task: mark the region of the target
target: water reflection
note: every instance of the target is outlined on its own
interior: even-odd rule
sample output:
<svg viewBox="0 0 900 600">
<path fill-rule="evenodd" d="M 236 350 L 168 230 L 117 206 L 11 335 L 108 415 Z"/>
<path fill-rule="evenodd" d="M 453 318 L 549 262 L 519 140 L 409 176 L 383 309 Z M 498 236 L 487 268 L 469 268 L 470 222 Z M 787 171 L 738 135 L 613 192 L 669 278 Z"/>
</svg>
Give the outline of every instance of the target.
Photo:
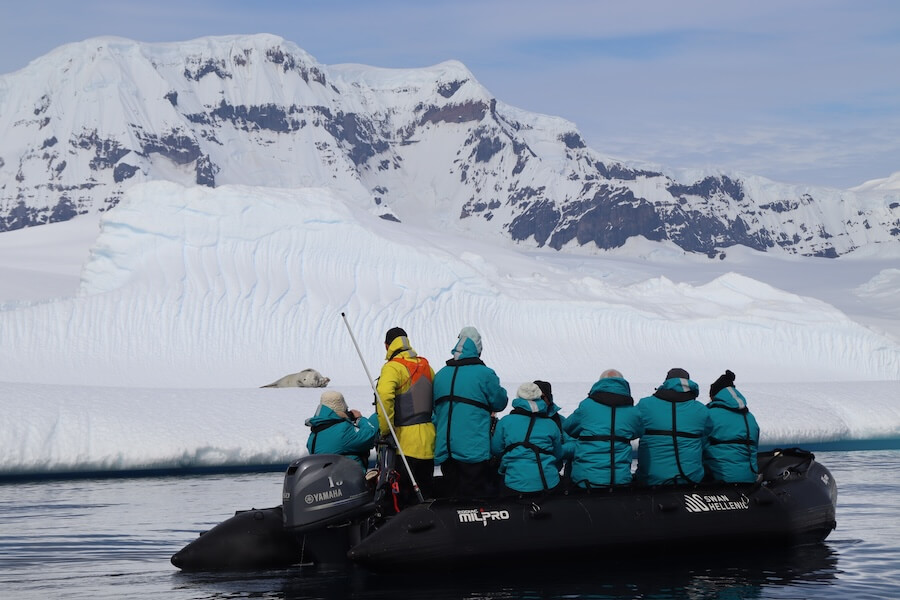
<svg viewBox="0 0 900 600">
<path fill-rule="evenodd" d="M 767 588 L 785 586 L 810 586 L 809 595 L 820 596 L 813 588 L 823 588 L 837 578 L 837 556 L 825 543 L 770 553 L 747 555 L 731 552 L 709 557 L 654 559 L 652 565 L 635 558 L 627 563 L 603 559 L 558 565 L 546 564 L 537 557 L 521 568 L 497 572 L 467 569 L 441 574 L 372 574 L 360 569 L 327 573 L 302 570 L 236 574 L 177 574 L 174 588 L 193 592 L 192 598 L 262 597 L 289 600 L 310 600 L 426 598 L 434 600 L 516 599 L 520 598 L 555 599 L 572 597 L 602 599 L 625 598 L 692 600 L 763 598 Z"/>
</svg>

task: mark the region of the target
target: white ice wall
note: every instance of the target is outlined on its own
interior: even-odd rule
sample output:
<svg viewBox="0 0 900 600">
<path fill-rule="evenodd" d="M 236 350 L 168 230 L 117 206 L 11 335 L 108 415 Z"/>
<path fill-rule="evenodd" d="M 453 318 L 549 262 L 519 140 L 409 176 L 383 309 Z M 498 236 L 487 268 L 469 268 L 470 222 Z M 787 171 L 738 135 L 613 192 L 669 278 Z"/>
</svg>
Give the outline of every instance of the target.
<svg viewBox="0 0 900 600">
<path fill-rule="evenodd" d="M 484 358 L 504 378 L 518 380 L 592 381 L 603 368 L 613 365 L 636 378 L 653 381 L 672 366 L 684 366 L 701 382 L 712 380 L 726 367 L 740 373 L 745 381 L 898 380 L 900 345 L 861 326 L 824 302 L 784 292 L 741 275 L 727 274 L 699 288 L 660 277 L 627 286 L 615 285 L 583 260 L 576 272 L 567 272 L 551 260 L 378 219 L 357 209 L 337 191 L 323 189 L 281 190 L 237 186 L 185 188 L 165 181 L 138 185 L 121 204 L 104 215 L 99 236 L 84 270 L 80 296 L 0 312 L 0 381 L 158 387 L 254 387 L 311 366 L 340 383 L 365 384 L 365 375 L 339 314 L 345 311 L 373 372 L 383 361 L 383 332 L 396 324 L 407 329 L 415 347 L 438 367 L 447 357 L 460 327 L 474 324 L 484 335 Z"/>
<path fill-rule="evenodd" d="M 305 454 L 309 429 L 302 423 L 315 412 L 321 390 L 308 388 L 235 390 L 85 387 L 0 383 L 0 475 L 20 474 L 236 466 L 283 465 Z M 829 384 L 739 384 L 761 427 L 761 444 L 785 447 L 808 447 L 825 442 L 900 439 L 900 406 L 895 402 L 900 385 L 897 381 Z M 590 388 L 590 383 L 554 382 L 554 396 L 564 415 L 571 414 Z M 339 386 L 351 407 L 371 415 L 372 390 L 366 386 Z M 658 382 L 631 382 L 635 399 L 651 394 Z M 513 393 L 520 381 L 503 381 L 509 392 Z"/>
</svg>

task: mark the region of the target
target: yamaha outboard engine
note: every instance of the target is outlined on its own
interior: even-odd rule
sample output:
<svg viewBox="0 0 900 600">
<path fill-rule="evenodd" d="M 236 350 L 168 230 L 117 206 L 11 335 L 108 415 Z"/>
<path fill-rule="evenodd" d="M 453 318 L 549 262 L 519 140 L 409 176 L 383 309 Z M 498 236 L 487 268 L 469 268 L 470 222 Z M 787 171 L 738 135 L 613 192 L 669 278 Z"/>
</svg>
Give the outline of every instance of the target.
<svg viewBox="0 0 900 600">
<path fill-rule="evenodd" d="M 304 550 L 318 565 L 339 564 L 347 561 L 347 551 L 365 534 L 367 518 L 374 512 L 373 496 L 366 483 L 364 473 L 357 462 L 340 455 L 319 454 L 306 456 L 291 463 L 285 475 L 283 491 L 283 507 L 284 529 L 305 535 Z"/>
<path fill-rule="evenodd" d="M 357 462 L 340 455 L 318 454 L 304 457 L 293 462 L 286 471 L 283 492 L 284 526 L 299 532 L 305 532 L 351 519 L 372 508 L 372 494 L 366 485 L 364 473 Z"/>
</svg>

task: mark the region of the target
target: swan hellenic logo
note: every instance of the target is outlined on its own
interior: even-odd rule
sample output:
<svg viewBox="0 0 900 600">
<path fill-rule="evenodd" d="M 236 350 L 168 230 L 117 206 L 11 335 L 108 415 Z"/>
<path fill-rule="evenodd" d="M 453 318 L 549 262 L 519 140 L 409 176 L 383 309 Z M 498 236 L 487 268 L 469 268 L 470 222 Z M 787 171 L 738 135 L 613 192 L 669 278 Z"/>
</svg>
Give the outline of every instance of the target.
<svg viewBox="0 0 900 600">
<path fill-rule="evenodd" d="M 685 507 L 687 511 L 695 513 L 720 511 L 745 510 L 749 509 L 749 499 L 742 494 L 739 499 L 733 499 L 726 495 L 703 495 L 696 493 L 684 496 Z"/>
<path fill-rule="evenodd" d="M 464 509 L 466 510 L 457 509 L 459 522 L 464 523 L 481 523 L 486 527 L 489 521 L 509 520 L 510 516 L 508 510 Z"/>
</svg>

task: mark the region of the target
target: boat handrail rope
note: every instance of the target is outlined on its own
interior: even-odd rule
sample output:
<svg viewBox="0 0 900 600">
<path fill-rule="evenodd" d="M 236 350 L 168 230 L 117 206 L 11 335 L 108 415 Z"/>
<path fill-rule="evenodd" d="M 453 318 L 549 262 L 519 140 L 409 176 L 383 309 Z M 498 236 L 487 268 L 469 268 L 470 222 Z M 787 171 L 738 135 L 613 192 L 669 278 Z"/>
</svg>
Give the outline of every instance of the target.
<svg viewBox="0 0 900 600">
<path fill-rule="evenodd" d="M 350 326 L 345 313 L 341 311 L 341 316 L 357 352 L 377 401 L 384 415 L 392 438 L 396 446 L 397 451 L 400 456 L 410 480 L 417 498 L 420 503 L 424 502 L 424 498 L 405 455 L 400 445 L 399 440 L 391 420 L 386 418 L 387 412 L 383 400 L 378 392 L 371 375 L 352 330 Z"/>
</svg>

